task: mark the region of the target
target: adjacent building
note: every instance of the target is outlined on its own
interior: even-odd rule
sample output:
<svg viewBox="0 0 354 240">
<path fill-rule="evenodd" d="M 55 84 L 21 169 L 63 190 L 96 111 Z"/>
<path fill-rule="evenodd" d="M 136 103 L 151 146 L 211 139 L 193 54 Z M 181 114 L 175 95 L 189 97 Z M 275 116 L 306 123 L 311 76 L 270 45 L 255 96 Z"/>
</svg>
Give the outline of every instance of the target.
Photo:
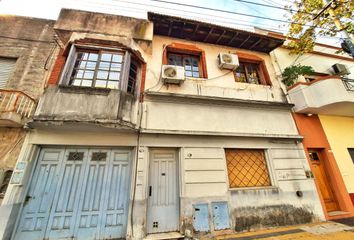
<svg viewBox="0 0 354 240">
<path fill-rule="evenodd" d="M 266 34 L 249 32 L 194 20 L 151 13 L 146 20 L 105 14 L 63 9 L 53 27 L 60 47 L 32 119 L 27 125 L 27 131 L 1 210 L 0 223 L 1 239 L 62 239 L 66 238 L 87 239 L 134 239 L 155 238 L 155 234 L 167 233 L 174 238 L 195 236 L 222 231 L 235 232 L 324 220 L 325 216 L 307 155 L 307 151 L 292 114 L 293 104 L 288 102 L 286 93 L 277 76 L 278 69 L 274 67 L 271 52 L 283 44 L 283 40 Z"/>
<path fill-rule="evenodd" d="M 0 16 L 0 119 L 0 205 L 5 194 L 6 189 L 11 176 L 26 134 L 24 127 L 28 121 L 32 118 L 37 102 L 43 91 L 46 77 L 50 71 L 53 56 L 56 50 L 53 28 L 54 21 L 24 17 L 10 16 Z"/>
<path fill-rule="evenodd" d="M 298 83 L 288 88 L 288 96 L 291 103 L 295 104 L 293 115 L 300 134 L 304 137 L 304 148 L 312 171 L 314 175 L 316 184 L 326 218 L 333 219 L 354 216 L 353 204 L 354 180 L 353 136 L 354 128 L 354 76 L 353 72 L 354 60 L 349 56 L 336 53 L 339 48 L 321 44 L 317 44 L 312 52 L 304 55 L 296 60 L 296 56 L 290 56 L 287 48 L 283 46 L 273 51 L 272 55 L 274 62 L 280 72 L 294 63 L 313 67 L 315 72 L 311 75 L 300 77 Z"/>
</svg>

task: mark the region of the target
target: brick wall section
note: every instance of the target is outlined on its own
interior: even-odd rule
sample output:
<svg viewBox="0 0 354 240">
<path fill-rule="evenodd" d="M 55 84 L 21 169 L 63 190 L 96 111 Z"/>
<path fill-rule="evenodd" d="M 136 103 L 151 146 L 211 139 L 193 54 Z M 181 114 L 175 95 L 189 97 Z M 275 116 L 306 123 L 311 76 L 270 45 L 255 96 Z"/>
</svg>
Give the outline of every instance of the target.
<svg viewBox="0 0 354 240">
<path fill-rule="evenodd" d="M 59 81 L 60 76 L 63 68 L 64 68 L 66 58 L 64 55 L 64 49 L 61 49 L 58 54 L 55 62 L 50 76 L 48 81 L 48 85 L 57 85 L 57 84 Z"/>
</svg>

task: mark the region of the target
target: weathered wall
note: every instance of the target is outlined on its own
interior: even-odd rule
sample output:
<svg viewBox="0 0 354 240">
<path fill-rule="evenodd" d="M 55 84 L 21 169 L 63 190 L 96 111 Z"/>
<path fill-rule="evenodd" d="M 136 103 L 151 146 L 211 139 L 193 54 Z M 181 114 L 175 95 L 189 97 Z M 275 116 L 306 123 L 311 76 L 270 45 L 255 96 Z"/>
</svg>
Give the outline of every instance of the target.
<svg viewBox="0 0 354 240">
<path fill-rule="evenodd" d="M 120 36 L 125 36 L 132 39 L 143 40 L 151 41 L 153 36 L 153 30 L 152 23 L 146 20 L 133 18 L 122 16 L 105 14 L 101 13 L 88 12 L 76 10 L 68 9 L 62 9 L 55 25 L 55 28 L 63 38 L 70 36 L 64 32 L 86 32 L 102 34 L 113 36 L 113 35 Z"/>
<path fill-rule="evenodd" d="M 165 135 L 155 135 L 143 134 L 140 139 L 140 145 L 137 174 L 135 212 L 145 211 L 148 198 L 148 191 L 149 147 L 166 147 L 179 149 L 180 155 L 179 164 L 180 180 L 181 228 L 193 231 L 191 227 L 193 216 L 193 204 L 205 203 L 210 204 L 214 202 L 227 201 L 229 208 L 229 216 L 232 230 L 240 231 L 280 225 L 286 225 L 302 223 L 323 219 L 323 211 L 316 190 L 313 179 L 306 177 L 305 172 L 309 168 L 301 143 L 297 144 L 290 140 L 263 139 L 259 138 L 185 136 Z M 272 187 L 233 189 L 229 188 L 228 178 L 224 148 L 253 148 L 266 150 L 272 182 Z M 134 229 L 137 239 L 145 234 L 144 225 L 146 221 L 145 215 L 134 213 Z M 210 230 L 214 229 L 213 220 L 209 219 Z M 302 191 L 303 197 L 296 196 L 296 191 Z M 269 215 L 275 217 L 275 219 L 269 219 Z M 209 213 L 210 218 L 213 214 Z"/>
<path fill-rule="evenodd" d="M 0 168 L 6 170 L 14 169 L 13 168 L 17 160 L 18 155 L 22 146 L 25 135 L 25 131 L 23 129 L 17 128 L 8 128 L 2 127 L 4 128 L 0 128 Z"/>
<path fill-rule="evenodd" d="M 202 133 L 216 135 L 244 135 L 248 136 L 252 135 L 263 136 L 288 136 L 296 137 L 298 134 L 288 106 L 278 109 L 268 105 L 262 106 L 249 104 L 246 106 L 242 106 L 236 103 L 233 104 L 209 100 L 207 101 L 194 101 L 186 97 L 178 99 L 168 98 L 158 100 L 149 97 L 145 97 L 144 106 L 144 113 L 142 123 L 142 127 L 143 131 L 152 132 L 168 132 L 194 134 L 198 134 Z"/>
<path fill-rule="evenodd" d="M 34 118 L 36 120 L 61 121 L 65 121 L 102 122 L 113 123 L 119 120 L 125 121 L 135 125 L 137 120 L 137 113 L 138 101 L 135 97 L 118 90 L 70 87 L 56 86 L 49 86 L 40 100 Z"/>
<path fill-rule="evenodd" d="M 56 51 L 56 44 L 54 41 L 54 33 L 53 29 L 54 21 L 34 18 L 4 15 L 0 17 L 0 57 L 11 58 L 17 59 L 15 67 L 7 82 L 6 89 L 20 90 L 37 100 L 42 94 L 46 79 L 51 67 L 52 59 Z M 8 169 L 12 169 L 16 161 L 23 142 L 25 130 L 19 129 L 0 127 L 0 168 Z"/>
<path fill-rule="evenodd" d="M 276 75 L 269 55 L 267 54 L 221 46 L 214 45 L 210 44 L 191 42 L 179 39 L 175 39 L 161 36 L 154 36 L 153 43 L 153 49 L 152 58 L 148 60 L 146 83 L 146 90 L 154 91 L 207 96 L 221 97 L 251 100 L 284 102 L 285 98 L 278 82 L 275 77 Z M 208 74 L 208 79 L 192 78 L 188 78 L 184 83 L 179 86 L 175 86 L 171 85 L 167 86 L 162 86 L 162 80 L 159 80 L 160 76 L 162 61 L 164 46 L 171 44 L 172 43 L 180 43 L 193 45 L 205 51 L 206 62 L 206 66 Z M 239 52 L 243 53 L 252 54 L 264 60 L 268 72 L 273 86 L 260 85 L 236 82 L 233 73 L 228 70 L 220 70 L 217 65 L 217 57 L 220 52 L 226 52 L 235 53 Z"/>
<path fill-rule="evenodd" d="M 36 99 L 40 96 L 43 90 L 45 79 L 48 73 L 56 45 L 54 41 L 54 33 L 53 29 L 54 21 L 48 20 L 14 16 L 0 16 L 0 56 L 2 57 L 17 58 L 16 66 L 14 71 L 7 83 L 6 88 L 19 90 L 23 91 Z"/>
</svg>

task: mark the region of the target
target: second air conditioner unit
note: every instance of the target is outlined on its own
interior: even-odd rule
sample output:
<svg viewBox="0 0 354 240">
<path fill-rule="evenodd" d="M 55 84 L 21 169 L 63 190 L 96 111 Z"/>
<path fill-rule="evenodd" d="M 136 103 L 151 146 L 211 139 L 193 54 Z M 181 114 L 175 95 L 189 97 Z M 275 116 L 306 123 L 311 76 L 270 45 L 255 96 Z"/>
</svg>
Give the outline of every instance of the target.
<svg viewBox="0 0 354 240">
<path fill-rule="evenodd" d="M 224 69 L 234 70 L 235 69 L 239 67 L 239 62 L 238 57 L 236 54 L 224 53 L 219 53 L 218 58 L 218 64 L 219 68 Z"/>
<path fill-rule="evenodd" d="M 180 66 L 168 65 L 163 65 L 162 68 L 162 78 L 164 82 L 164 83 L 179 84 L 184 82 L 185 78 L 185 71 L 184 67 Z"/>
</svg>

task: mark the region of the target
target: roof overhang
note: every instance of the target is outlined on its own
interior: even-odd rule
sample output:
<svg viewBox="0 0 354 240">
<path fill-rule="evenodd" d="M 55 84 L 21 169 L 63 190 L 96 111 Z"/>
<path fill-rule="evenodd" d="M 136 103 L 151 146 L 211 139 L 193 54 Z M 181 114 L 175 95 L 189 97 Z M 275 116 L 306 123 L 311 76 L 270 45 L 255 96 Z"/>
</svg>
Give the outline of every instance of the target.
<svg viewBox="0 0 354 240">
<path fill-rule="evenodd" d="M 208 23 L 194 20 L 148 12 L 148 19 L 154 23 L 154 34 L 176 38 L 184 39 L 194 41 L 227 46 L 244 49 L 268 53 L 283 44 L 284 39 L 264 35 L 260 34 L 232 28 Z"/>
</svg>

